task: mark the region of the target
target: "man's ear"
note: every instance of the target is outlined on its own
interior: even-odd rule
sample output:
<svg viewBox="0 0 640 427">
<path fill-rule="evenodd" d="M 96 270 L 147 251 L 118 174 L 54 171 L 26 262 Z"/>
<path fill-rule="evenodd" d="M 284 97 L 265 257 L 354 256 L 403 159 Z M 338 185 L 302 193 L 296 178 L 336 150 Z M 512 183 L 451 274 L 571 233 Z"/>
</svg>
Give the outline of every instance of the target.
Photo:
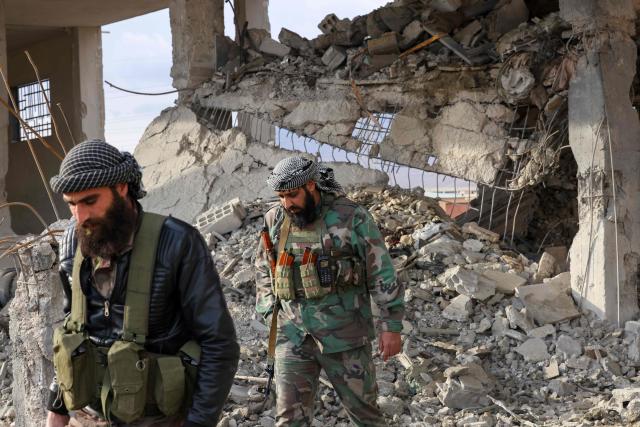
<svg viewBox="0 0 640 427">
<path fill-rule="evenodd" d="M 313 180 L 309 180 L 311 181 L 307 182 L 305 186 L 306 186 L 307 190 L 311 192 L 315 191 L 317 186 L 315 181 Z"/>
<path fill-rule="evenodd" d="M 126 198 L 128 194 L 128 183 L 119 183 L 115 185 L 115 188 L 118 193 L 122 198 Z"/>
</svg>

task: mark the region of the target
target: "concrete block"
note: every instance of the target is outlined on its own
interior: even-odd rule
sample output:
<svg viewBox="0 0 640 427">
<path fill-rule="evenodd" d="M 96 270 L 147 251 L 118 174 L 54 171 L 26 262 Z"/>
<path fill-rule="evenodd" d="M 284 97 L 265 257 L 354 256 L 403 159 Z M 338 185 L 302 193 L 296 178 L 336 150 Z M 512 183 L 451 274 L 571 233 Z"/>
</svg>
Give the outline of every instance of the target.
<svg viewBox="0 0 640 427">
<path fill-rule="evenodd" d="M 239 199 L 237 198 L 226 203 L 220 207 L 214 207 L 197 217 L 195 226 L 203 235 L 213 231 L 220 234 L 225 234 L 242 227 L 242 221 L 246 216 L 246 212 Z"/>
<path fill-rule="evenodd" d="M 346 60 L 347 56 L 345 49 L 337 46 L 331 46 L 324 54 L 322 57 L 322 62 L 326 65 L 328 69 L 333 71 L 343 64 Z"/>
<path fill-rule="evenodd" d="M 370 55 L 380 55 L 395 54 L 399 53 L 398 41 L 397 32 L 387 32 L 381 36 L 367 41 L 367 50 Z"/>
<path fill-rule="evenodd" d="M 280 43 L 270 38 L 265 38 L 262 42 L 259 47 L 260 52 L 270 55 L 281 57 L 283 57 L 289 54 L 291 50 L 291 48 Z"/>
<path fill-rule="evenodd" d="M 468 296 L 464 295 L 459 295 L 451 300 L 449 305 L 443 310 L 442 315 L 444 318 L 460 322 L 466 321 L 469 317 L 473 310 L 472 301 Z"/>
<path fill-rule="evenodd" d="M 543 339 L 537 338 L 531 338 L 525 342 L 517 347 L 515 351 L 520 354 L 524 357 L 525 361 L 537 362 L 546 360 L 550 358 L 547 348 L 546 344 Z"/>
<path fill-rule="evenodd" d="M 297 50 L 301 52 L 309 51 L 312 49 L 310 41 L 296 33 L 283 27 L 278 36 L 278 40 L 283 44 L 289 47 Z"/>
<path fill-rule="evenodd" d="M 340 19 L 334 14 L 332 13 L 325 16 L 322 21 L 318 24 L 318 28 L 322 31 L 323 34 L 328 34 L 336 32 L 347 31 L 350 29 L 351 23 L 350 19 Z"/>
<path fill-rule="evenodd" d="M 425 30 L 420 20 L 414 20 L 402 30 L 402 45 L 404 50 L 411 47 L 418 42 L 420 37 L 424 34 Z"/>
</svg>

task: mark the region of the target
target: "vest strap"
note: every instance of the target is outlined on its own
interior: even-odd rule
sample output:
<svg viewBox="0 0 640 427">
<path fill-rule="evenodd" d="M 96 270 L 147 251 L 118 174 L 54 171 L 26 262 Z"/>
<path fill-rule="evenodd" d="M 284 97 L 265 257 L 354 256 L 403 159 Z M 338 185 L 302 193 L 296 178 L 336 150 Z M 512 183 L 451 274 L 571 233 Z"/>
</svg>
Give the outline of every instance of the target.
<svg viewBox="0 0 640 427">
<path fill-rule="evenodd" d="M 124 312 L 122 339 L 135 342 L 140 345 L 144 345 L 148 329 L 148 320 L 151 284 L 155 265 L 157 246 L 162 226 L 166 217 L 157 214 L 144 212 L 140 228 L 134 239 L 134 247 L 131 257 L 128 274 Z"/>
</svg>

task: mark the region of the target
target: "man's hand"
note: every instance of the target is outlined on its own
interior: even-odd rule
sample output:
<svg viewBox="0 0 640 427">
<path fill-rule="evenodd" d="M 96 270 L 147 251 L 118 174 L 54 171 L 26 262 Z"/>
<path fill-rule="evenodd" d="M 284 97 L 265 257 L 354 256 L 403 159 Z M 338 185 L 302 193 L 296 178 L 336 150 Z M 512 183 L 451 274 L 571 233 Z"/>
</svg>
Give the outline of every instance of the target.
<svg viewBox="0 0 640 427">
<path fill-rule="evenodd" d="M 386 361 L 391 357 L 399 353 L 401 349 L 401 334 L 396 332 L 382 332 L 379 339 L 379 349 L 381 354 L 384 361 Z"/>
<path fill-rule="evenodd" d="M 64 427 L 68 425 L 70 418 L 68 415 L 62 415 L 49 411 L 47 415 L 46 427 Z"/>
</svg>

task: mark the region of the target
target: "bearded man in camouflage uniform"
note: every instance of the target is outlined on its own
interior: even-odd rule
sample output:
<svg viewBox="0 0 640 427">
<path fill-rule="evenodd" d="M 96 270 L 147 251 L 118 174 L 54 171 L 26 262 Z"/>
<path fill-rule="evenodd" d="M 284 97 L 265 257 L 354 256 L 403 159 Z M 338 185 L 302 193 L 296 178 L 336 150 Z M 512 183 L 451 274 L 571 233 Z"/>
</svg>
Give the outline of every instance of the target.
<svg viewBox="0 0 640 427">
<path fill-rule="evenodd" d="M 375 337 L 370 298 L 375 302 L 381 313 L 378 324 L 380 353 L 385 361 L 400 351 L 402 322 L 404 315 L 404 287 L 398 281 L 383 238 L 368 210 L 347 199 L 340 185 L 335 181 L 332 170 L 302 157 L 291 157 L 278 162 L 267 182 L 280 198 L 280 205 L 266 212 L 265 222 L 276 251 L 278 265 L 273 278 L 265 247 L 259 247 L 256 258 L 257 276 L 257 312 L 267 319 L 279 303 L 277 344 L 275 354 L 275 377 L 277 393 L 276 426 L 311 426 L 320 370 L 324 369 L 353 423 L 359 426 L 382 426 L 386 424 L 377 403 L 377 387 L 370 343 Z M 292 255 L 290 269 L 286 267 L 287 254 Z"/>
</svg>

